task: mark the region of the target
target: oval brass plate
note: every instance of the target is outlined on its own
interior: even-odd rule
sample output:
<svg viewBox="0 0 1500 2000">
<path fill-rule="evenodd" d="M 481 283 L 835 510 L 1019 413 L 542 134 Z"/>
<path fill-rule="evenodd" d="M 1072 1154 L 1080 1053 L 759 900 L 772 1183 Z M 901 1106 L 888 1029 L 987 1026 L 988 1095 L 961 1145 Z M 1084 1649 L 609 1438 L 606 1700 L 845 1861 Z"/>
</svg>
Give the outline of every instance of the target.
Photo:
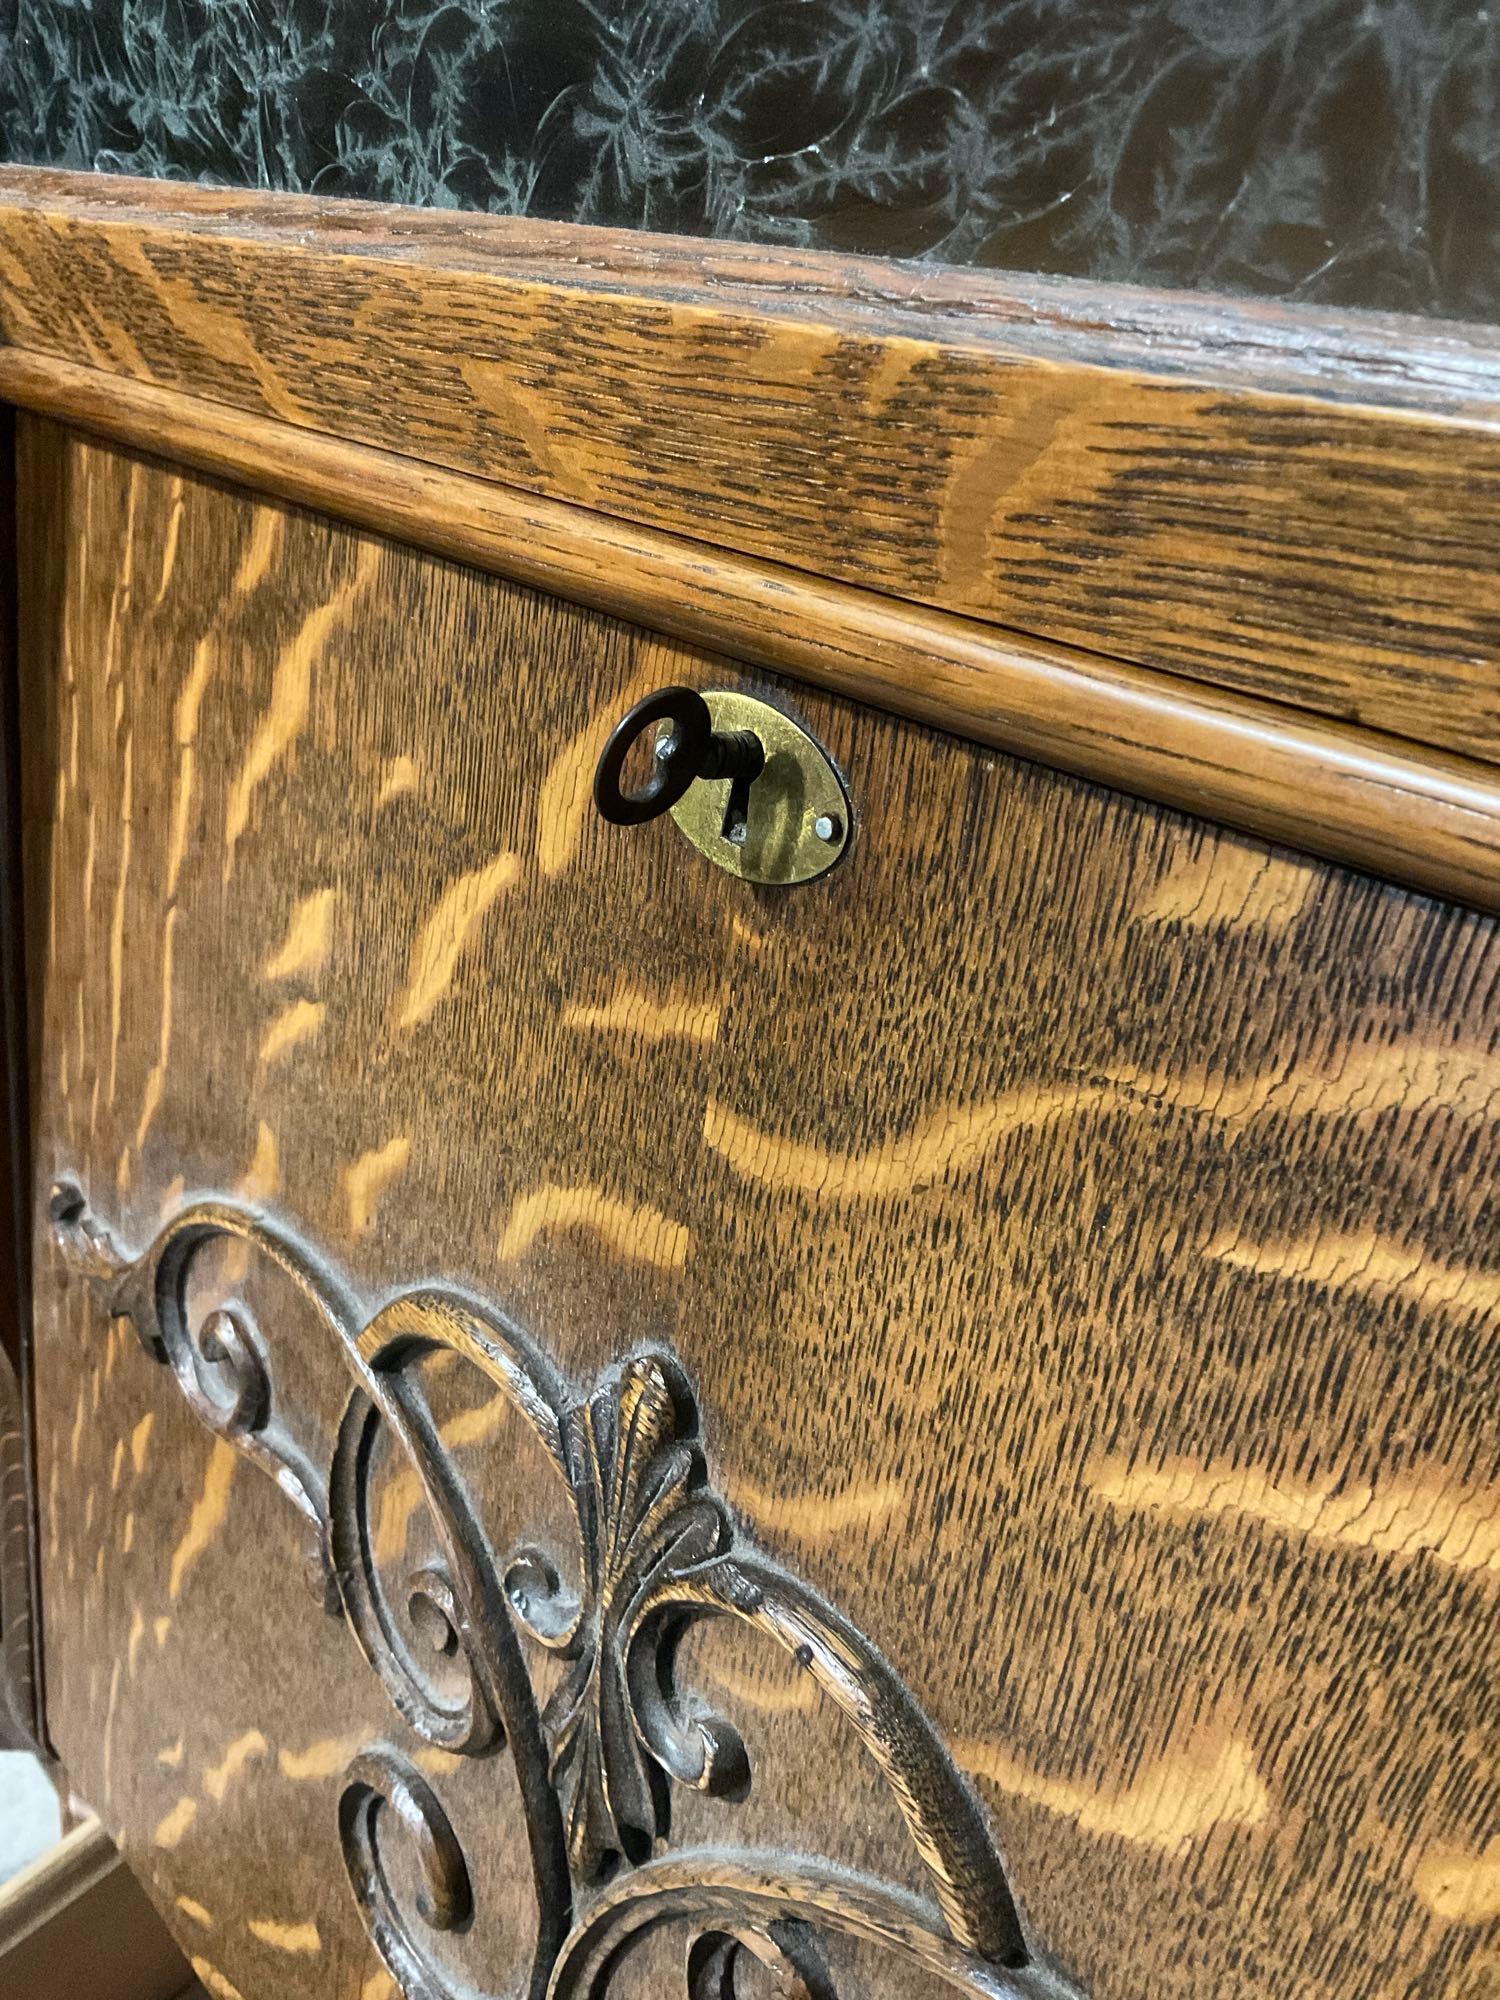
<svg viewBox="0 0 1500 2000">
<path fill-rule="evenodd" d="M 840 777 L 821 746 L 788 716 L 764 702 L 742 693 L 703 691 L 716 731 L 751 730 L 759 737 L 765 749 L 766 764 L 750 790 L 748 819 L 742 843 L 725 838 L 724 821 L 731 781 L 696 781 L 670 814 L 688 840 L 712 862 L 744 880 L 764 885 L 788 885 L 808 881 L 827 871 L 844 853 L 851 835 L 850 806 Z"/>
</svg>

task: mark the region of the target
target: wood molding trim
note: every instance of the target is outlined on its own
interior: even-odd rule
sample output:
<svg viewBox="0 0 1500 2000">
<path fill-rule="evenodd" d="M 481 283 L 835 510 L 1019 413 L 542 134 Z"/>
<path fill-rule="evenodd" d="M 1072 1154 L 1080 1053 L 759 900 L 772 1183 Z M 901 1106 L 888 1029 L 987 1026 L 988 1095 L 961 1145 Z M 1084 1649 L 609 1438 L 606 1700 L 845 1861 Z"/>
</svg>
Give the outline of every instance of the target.
<svg viewBox="0 0 1500 2000">
<path fill-rule="evenodd" d="M 300 428 L 55 360 L 0 349 L 0 398 L 285 501 L 317 509 L 379 533 L 1041 762 L 1444 896 L 1500 913 L 1500 773 L 1479 762 L 1060 646 L 1031 645 L 997 629 L 688 541 Z"/>
<path fill-rule="evenodd" d="M 683 241 L 586 229 L 9 168 L 0 171 L 0 337 L 22 356 L 93 368 L 137 389 L 169 390 L 671 535 L 1233 692 L 1253 695 L 1489 761 L 1500 755 L 1500 334 L 1371 315 L 1338 315 Z"/>
</svg>

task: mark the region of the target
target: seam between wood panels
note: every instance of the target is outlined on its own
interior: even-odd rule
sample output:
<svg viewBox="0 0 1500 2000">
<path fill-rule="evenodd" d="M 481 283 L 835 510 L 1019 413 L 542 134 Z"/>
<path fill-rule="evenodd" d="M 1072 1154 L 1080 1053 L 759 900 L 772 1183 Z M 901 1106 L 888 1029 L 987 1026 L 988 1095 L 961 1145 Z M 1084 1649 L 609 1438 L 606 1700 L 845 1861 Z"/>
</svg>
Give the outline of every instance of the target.
<svg viewBox="0 0 1500 2000">
<path fill-rule="evenodd" d="M 1483 329 L 1425 330 L 1419 322 L 1200 299 L 1192 304 L 1123 287 L 1058 287 L 811 253 L 779 254 L 561 225 L 391 209 L 9 168 L 0 172 L 0 329 L 13 346 L 396 455 L 987 625 L 1386 732 L 1500 766 L 1500 343 Z"/>
<path fill-rule="evenodd" d="M 998 628 L 720 550 L 386 452 L 64 362 L 0 347 L 0 398 L 159 456 L 734 657 L 1130 792 L 1484 909 L 1500 910 L 1500 772 L 1480 762 L 1079 650 L 1027 640 Z"/>
</svg>

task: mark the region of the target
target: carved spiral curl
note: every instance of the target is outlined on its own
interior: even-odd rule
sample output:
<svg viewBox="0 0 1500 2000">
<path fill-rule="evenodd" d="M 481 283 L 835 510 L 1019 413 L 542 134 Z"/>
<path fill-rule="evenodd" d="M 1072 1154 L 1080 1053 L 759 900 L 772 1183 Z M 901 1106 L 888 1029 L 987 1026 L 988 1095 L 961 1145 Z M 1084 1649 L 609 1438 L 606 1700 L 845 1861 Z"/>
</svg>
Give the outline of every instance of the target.
<svg viewBox="0 0 1500 2000">
<path fill-rule="evenodd" d="M 422 1877 L 416 1912 L 431 1930 L 462 1933 L 473 1919 L 473 1898 L 469 1874 L 459 1842 L 436 1795 L 414 1766 L 388 1746 L 378 1745 L 362 1753 L 349 1765 L 338 1809 L 339 1837 L 353 1892 L 370 1935 L 390 1973 L 409 2000 L 460 2000 L 460 1993 L 412 1927 L 393 1895 L 382 1856 L 382 1829 L 393 1816 L 416 1845 Z"/>
<path fill-rule="evenodd" d="M 730 1615 L 765 1635 L 785 1650 L 847 1718 L 891 1788 L 955 1942 L 987 1963 L 1014 1968 L 1026 1964 L 1028 1953 L 1006 1875 L 976 1797 L 948 1755 L 934 1727 L 884 1657 L 853 1625 L 802 1582 L 750 1551 L 737 1549 L 718 1562 L 661 1581 L 650 1602 L 642 1608 L 643 1619 Z M 666 1716 L 681 1728 L 669 1704 L 644 1710 L 646 1718 Z"/>
<path fill-rule="evenodd" d="M 311 1523 L 331 1609 L 341 1609 L 398 1712 L 426 1742 L 474 1755 L 508 1740 L 525 1812 L 539 1922 L 527 1994 L 539 2000 L 570 1920 L 571 1896 L 558 1803 L 548 1780 L 546 1746 L 495 1558 L 435 1434 L 410 1364 L 439 1347 L 450 1347 L 499 1383 L 554 1453 L 557 1449 L 556 1381 L 514 1328 L 444 1293 L 408 1293 L 367 1322 L 358 1302 L 297 1240 L 248 1210 L 220 1202 L 194 1203 L 168 1223 L 142 1257 L 130 1259 L 92 1214 L 75 1183 L 60 1182 L 50 1209 L 60 1245 L 87 1275 L 108 1285 L 111 1315 L 131 1320 L 148 1354 L 171 1367 L 187 1402 L 207 1428 L 259 1462 Z M 334 1336 L 354 1383 L 344 1411 L 326 1489 L 298 1444 L 276 1424 L 269 1366 L 242 1308 L 216 1310 L 195 1330 L 187 1306 L 192 1263 L 207 1245 L 225 1239 L 241 1240 L 290 1278 Z M 455 1991 L 395 1904 L 379 1856 L 377 1828 L 388 1806 L 418 1835 L 427 1871 L 427 1918 L 436 1928 L 459 1928 L 469 1914 L 468 1874 L 455 1835 L 430 1786 L 395 1752 L 381 1746 L 353 1765 L 340 1807 L 340 1844 L 373 1939 L 409 1995 L 445 2000 Z M 369 1529 L 371 1452 L 380 1426 L 386 1425 L 420 1479 L 443 1546 L 442 1560 L 410 1580 L 405 1632 L 378 1574 Z M 415 1647 L 425 1639 L 429 1652 L 461 1654 L 469 1685 L 461 1701 L 448 1700 L 417 1662 Z"/>
<path fill-rule="evenodd" d="M 207 1315 L 197 1329 L 193 1347 L 199 1363 L 199 1383 L 207 1396 L 212 1393 L 207 1377 L 215 1372 L 228 1389 L 229 1401 L 220 1407 L 220 1426 L 227 1436 L 245 1437 L 263 1430 L 271 1414 L 271 1388 L 266 1362 L 243 1309 L 239 1313 L 220 1307 Z"/>
<path fill-rule="evenodd" d="M 200 1421 L 263 1465 L 313 1525 L 318 1556 L 361 1648 L 401 1716 L 426 1743 L 474 1756 L 508 1742 L 524 1810 L 539 1919 L 527 2000 L 602 2000 L 616 1966 L 661 1924 L 688 1925 L 688 2000 L 735 2000 L 737 1968 L 752 1962 L 768 1970 L 785 2000 L 836 2000 L 814 1933 L 844 1934 L 880 1946 L 979 2000 L 1059 2000 L 1073 1989 L 1028 1954 L 1003 1868 L 978 1803 L 921 1708 L 880 1653 L 816 1592 L 737 1542 L 726 1510 L 709 1486 L 691 1389 L 668 1356 L 634 1355 L 580 1399 L 536 1346 L 501 1314 L 443 1290 L 411 1290 L 366 1320 L 356 1300 L 294 1239 L 250 1211 L 214 1201 L 191 1205 L 138 1260 L 126 1258 L 71 1183 L 59 1183 L 51 1210 L 61 1243 L 88 1275 L 108 1285 L 112 1313 L 132 1319 L 148 1353 L 169 1365 Z M 735 1728 L 677 1692 L 675 1651 L 694 1620 L 729 1615 L 782 1646 L 849 1720 L 892 1789 L 940 1906 L 818 1864 L 709 1852 L 666 1855 L 668 1780 L 733 1798 L 749 1788 L 749 1760 Z M 381 1855 L 382 1828 L 399 1823 L 416 1841 L 424 1880 L 415 1915 L 434 1931 L 461 1931 L 473 1918 L 472 1888 L 458 1839 L 432 1788 L 397 1751 L 379 1744 L 351 1765 L 339 1807 L 340 1846 L 371 1937 L 409 2000 L 459 2000 L 462 1994 L 397 1903 Z M 416 1363 L 440 1349 L 458 1354 L 496 1385 L 542 1447 L 572 1505 L 577 1583 L 543 1550 L 523 1543 L 503 1570 L 432 1420 Z M 269 1362 L 244 1308 L 218 1307 L 194 1329 L 187 1308 L 191 1264 L 204 1245 L 230 1236 L 251 1245 L 291 1278 L 334 1334 L 352 1378 L 325 1489 L 298 1444 L 277 1424 Z M 375 1441 L 386 1431 L 420 1482 L 440 1551 L 396 1600 L 375 1557 L 370 1518 Z M 517 1628 L 568 1663 L 541 1718 Z M 574 1880 L 592 1893 L 571 1931 Z"/>
<path fill-rule="evenodd" d="M 445 1567 L 436 1567 L 411 1580 L 408 1607 L 411 1635 L 404 1631 L 389 1597 L 375 1556 L 370 1526 L 371 1461 L 376 1440 L 387 1421 L 386 1411 L 357 1388 L 346 1403 L 330 1474 L 331 1538 L 336 1577 L 345 1612 L 364 1654 L 403 1719 L 426 1743 L 459 1754 L 476 1754 L 501 1745 L 504 1732 L 481 1665 L 482 1641 Z M 442 1646 L 428 1650 L 457 1651 L 466 1671 L 467 1687 L 461 1699 L 447 1699 L 417 1658 L 411 1638 L 425 1632 L 430 1640 L 444 1626 L 448 1637 Z"/>
<path fill-rule="evenodd" d="M 691 1940 L 688 1950 L 686 1976 L 688 2000 L 741 2000 L 738 1979 L 738 1966 L 751 1959 L 770 1972 L 778 2000 L 839 2000 L 809 1927 L 797 1919 L 782 1919 L 760 1929 L 706 1931 Z"/>
<path fill-rule="evenodd" d="M 188 1306 L 193 1266 L 202 1252 L 214 1243 L 237 1239 L 261 1253 L 288 1276 L 342 1341 L 357 1310 L 344 1288 L 297 1243 L 267 1229 L 253 1214 L 228 1204 L 196 1203 L 165 1228 L 145 1256 L 131 1261 L 91 1212 L 77 1183 L 64 1179 L 53 1187 L 48 1209 L 60 1243 L 88 1274 L 111 1285 L 111 1314 L 131 1320 L 148 1355 L 170 1367 L 191 1410 L 209 1432 L 237 1446 L 272 1477 L 305 1519 L 309 1530 L 308 1577 L 330 1611 L 338 1608 L 331 1577 L 326 1494 L 315 1466 L 290 1434 L 274 1424 L 269 1369 L 246 1309 L 216 1308 L 195 1327 Z"/>
<path fill-rule="evenodd" d="M 985 1962 L 931 1928 L 926 1905 L 918 1897 L 862 1876 L 778 1855 L 726 1854 L 720 1849 L 682 1850 L 644 1863 L 595 1898 L 577 1922 L 554 1967 L 546 2000 L 604 2000 L 618 1967 L 652 1934 L 666 1926 L 685 1925 L 692 1940 L 688 1953 L 689 2000 L 721 2000 L 723 1979 L 733 1976 L 735 1951 L 752 1934 L 776 1946 L 783 1989 L 798 2000 L 832 2000 L 833 1988 L 811 1941 L 813 1934 L 842 1935 L 893 1954 L 975 2000 L 1077 2000 L 1066 1983 L 1036 1964 L 1014 1971 Z M 720 1979 L 720 1992 L 705 1981 Z"/>
<path fill-rule="evenodd" d="M 539 2000 L 570 1918 L 571 1900 L 561 1822 L 530 1678 L 521 1655 L 497 1558 L 435 1430 L 415 1365 L 439 1348 L 457 1352 L 502 1388 L 548 1443 L 557 1421 L 545 1382 L 515 1331 L 449 1294 L 426 1292 L 403 1295 L 361 1330 L 350 1362 L 358 1381 L 344 1408 L 330 1474 L 331 1540 L 337 1581 L 351 1629 L 399 1713 L 424 1741 L 459 1754 L 481 1755 L 508 1742 L 524 1807 L 537 1898 L 538 1934 L 528 1991 Z M 374 1553 L 370 1519 L 374 1446 L 382 1428 L 394 1439 L 418 1477 L 440 1544 L 440 1558 L 408 1579 L 404 1623 L 391 1599 Z M 417 1968 L 427 1984 L 410 1990 L 443 2000 L 442 1974 L 396 1910 L 371 1935 L 398 1981 Z M 429 1660 L 458 1660 L 466 1684 L 461 1698 L 449 1696 L 416 1652 L 424 1644 Z M 345 1858 L 357 1891 L 369 1870 L 365 1849 L 345 1843 Z"/>
</svg>

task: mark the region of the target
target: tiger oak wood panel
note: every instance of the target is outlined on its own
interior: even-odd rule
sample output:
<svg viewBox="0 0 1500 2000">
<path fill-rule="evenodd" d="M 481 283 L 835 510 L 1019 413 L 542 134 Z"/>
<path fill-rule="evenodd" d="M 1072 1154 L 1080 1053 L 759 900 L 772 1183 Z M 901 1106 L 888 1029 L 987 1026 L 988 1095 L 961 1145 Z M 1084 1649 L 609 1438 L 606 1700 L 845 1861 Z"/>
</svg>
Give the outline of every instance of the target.
<svg viewBox="0 0 1500 2000">
<path fill-rule="evenodd" d="M 1500 774 L 1494 766 L 1288 707 L 1035 639 L 652 530 L 197 398 L 0 347 L 0 396 L 108 440 L 297 504 L 685 640 L 1109 785 L 1493 913 L 1500 911 Z"/>
<path fill-rule="evenodd" d="M 1500 346 L 1488 328 L 1442 329 L 1371 315 L 1316 315 L 1197 299 L 1188 308 L 1124 288 L 1055 287 L 638 235 L 9 168 L 0 171 L 0 337 L 6 342 L 594 508 L 623 519 L 1491 759 L 1500 753 L 1500 430 Z"/>
<path fill-rule="evenodd" d="M 135 1246 L 195 1191 L 232 1190 L 291 1220 L 367 1293 L 441 1276 L 498 1299 L 581 1380 L 643 1341 L 670 1345 L 698 1386 L 711 1467 L 741 1519 L 881 1645 L 982 1790 L 1031 1931 L 1097 2000 L 1488 1996 L 1500 1950 L 1494 1650 L 1500 1571 L 1500 1268 L 1493 1237 L 1500 955 L 1492 922 L 1280 853 L 509 586 L 24 421 L 28 845 L 39 1044 L 37 1178 L 72 1169 Z M 38 1229 L 37 1326 L 50 1706 L 57 1744 L 219 2000 L 385 1993 L 338 1864 L 332 1801 L 350 1753 L 401 1732 L 347 1633 L 306 1591 L 298 1524 L 269 1481 L 200 1431 L 173 1387 L 63 1266 Z M 666 680 L 756 687 L 801 714 L 847 770 L 860 823 L 847 861 L 805 892 L 746 892 L 660 826 L 627 835 L 595 819 L 587 784 L 604 731 L 633 697 Z M 756 1766 L 747 1802 L 674 1801 L 674 1825 L 693 1837 L 809 1849 L 907 1878 L 890 1805 L 804 1681 L 729 1632 L 712 1631 L 677 1668 L 742 1723 Z M 505 1757 L 464 1769 L 429 1759 L 474 1865 L 479 1916 L 453 1962 L 503 1992 L 529 1922 Z M 452 1369 L 443 1429 L 502 1541 L 556 1531 L 533 1457 Z M 259 1270 L 229 1259 L 309 1436 L 325 1451 L 344 1385 L 305 1314 Z M 392 1464 L 376 1549 L 397 1575 L 429 1547 L 423 1509 Z M 677 1990 L 681 1946 L 617 1982 L 631 1999 Z M 921 1994 L 876 1961 L 839 1967 L 843 1992 Z"/>
</svg>

